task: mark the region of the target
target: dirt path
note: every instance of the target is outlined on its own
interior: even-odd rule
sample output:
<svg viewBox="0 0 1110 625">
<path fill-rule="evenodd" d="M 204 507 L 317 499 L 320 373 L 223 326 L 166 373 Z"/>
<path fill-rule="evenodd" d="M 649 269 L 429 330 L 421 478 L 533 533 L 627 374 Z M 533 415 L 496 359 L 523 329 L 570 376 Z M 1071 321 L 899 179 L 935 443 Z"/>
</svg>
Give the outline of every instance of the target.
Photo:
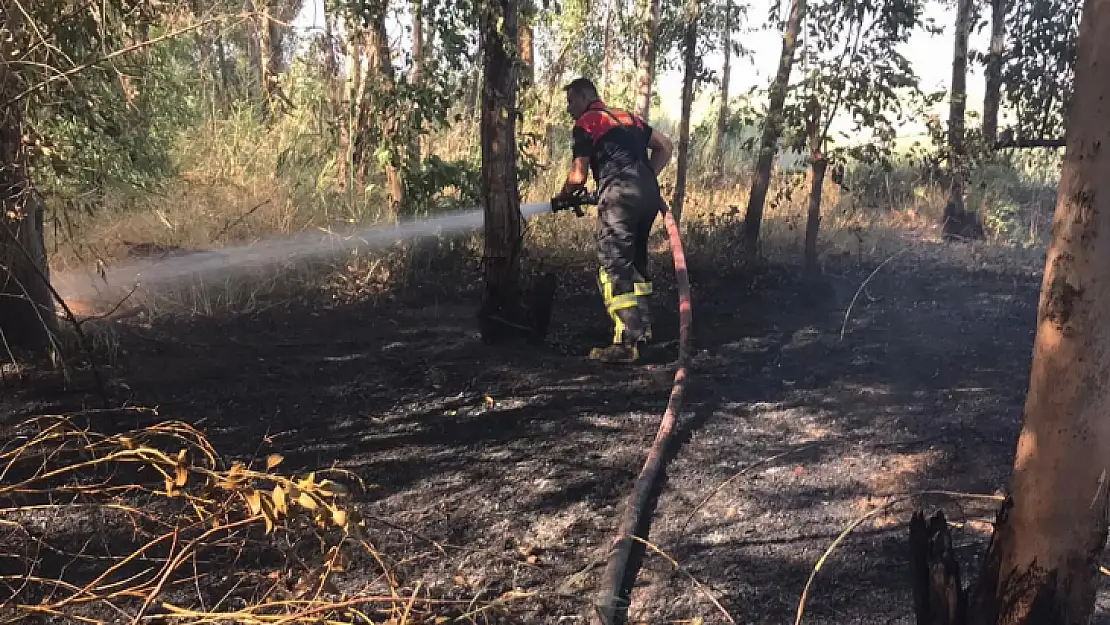
<svg viewBox="0 0 1110 625">
<path fill-rule="evenodd" d="M 377 309 L 274 312 L 249 320 L 159 327 L 127 342 L 125 379 L 134 404 L 157 405 L 162 415 L 202 424 L 224 453 L 249 458 L 278 451 L 292 469 L 338 465 L 356 472 L 373 487 L 358 501 L 382 552 L 392 556 L 400 582 L 423 581 L 445 597 L 495 596 L 511 588 L 538 593 L 518 604 L 519 623 L 579 622 L 594 594 L 598 570 L 572 581 L 605 547 L 666 402 L 671 374 L 664 366 L 606 369 L 582 359 L 592 344 L 605 340 L 605 318 L 590 288 L 581 285 L 561 293 L 550 348 L 488 348 L 478 341 L 470 302 L 390 312 Z M 790 623 L 807 577 L 821 553 L 847 524 L 895 494 L 930 489 L 991 493 L 1004 484 L 1018 427 L 1031 345 L 1039 278 L 955 270 L 905 263 L 882 270 L 856 304 L 843 341 L 838 337 L 846 306 L 869 268 L 856 268 L 833 280 L 836 293 L 816 295 L 779 270 L 750 279 L 715 277 L 693 271 L 696 364 L 682 425 L 685 443 L 671 465 L 650 538 L 709 588 L 738 623 Z M 907 506 L 861 526 L 840 548 L 817 577 L 806 612 L 806 623 L 911 623 L 906 547 Z M 648 557 L 633 599 L 633 618 L 653 623 L 694 619 L 724 622 L 703 591 L 659 557 Z M 955 533 L 969 559 L 982 548 L 992 506 L 930 498 L 967 526 Z M 675 337 L 674 293 L 660 288 L 659 335 Z M 715 488 L 747 467 L 747 472 L 695 509 Z M 673 346 L 659 348 L 661 362 L 674 354 Z M 353 584 L 360 574 L 357 567 L 342 575 Z"/>
</svg>

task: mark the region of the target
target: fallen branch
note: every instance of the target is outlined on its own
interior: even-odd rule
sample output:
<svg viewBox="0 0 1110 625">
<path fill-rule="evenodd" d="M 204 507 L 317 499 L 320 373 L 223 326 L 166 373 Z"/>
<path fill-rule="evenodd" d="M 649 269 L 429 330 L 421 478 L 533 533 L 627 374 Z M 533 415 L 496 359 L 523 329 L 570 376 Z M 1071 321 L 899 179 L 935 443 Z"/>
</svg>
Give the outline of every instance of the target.
<svg viewBox="0 0 1110 625">
<path fill-rule="evenodd" d="M 844 339 L 847 325 L 851 311 L 854 305 L 861 293 L 874 276 L 886 265 L 899 256 L 911 249 L 907 247 L 892 255 L 885 260 L 877 267 L 869 275 L 861 284 L 857 290 L 846 311 L 844 317 L 840 334 L 840 340 Z"/>
<path fill-rule="evenodd" d="M 388 614 L 395 622 L 432 623 L 464 613 L 476 615 L 533 595 L 514 591 L 480 601 L 436 599 L 419 588 L 401 590 L 384 557 L 371 545 L 358 512 L 348 505 L 348 486 L 322 476 L 341 472 L 353 489 L 361 480 L 342 469 L 324 470 L 293 478 L 276 472 L 283 459 L 276 454 L 265 457 L 265 467 L 252 468 L 237 462 L 227 468 L 200 430 L 179 421 L 163 422 L 109 436 L 78 426 L 68 416 L 41 416 L 13 426 L 15 434 L 0 449 L 0 524 L 5 528 L 4 545 L 26 564 L 20 574 L 0 576 L 0 583 L 17 582 L 4 600 L 17 618 L 53 618 L 68 622 L 101 622 L 87 617 L 89 610 L 112 610 L 112 622 L 187 625 L 232 622 L 253 625 L 285 623 L 381 622 L 376 613 Z M 283 548 L 266 537 L 305 529 L 321 544 L 321 563 L 304 562 L 291 543 L 282 555 L 307 569 L 308 592 L 290 599 L 270 596 L 283 579 L 251 570 L 244 578 L 260 579 L 246 605 L 220 609 L 239 581 L 214 606 L 203 598 L 202 588 L 215 588 L 228 573 L 226 565 L 201 572 L 198 562 L 227 564 L 248 550 Z M 349 545 L 369 555 L 382 572 L 352 600 L 324 600 L 322 592 L 333 592 L 330 579 Z M 39 527 L 44 513 L 53 509 L 122 523 L 120 534 L 103 542 Z M 46 570 L 38 552 L 44 548 L 84 562 L 77 581 L 69 579 L 68 567 Z M 197 606 L 167 604 L 163 591 L 184 585 L 197 587 Z M 376 615 L 373 621 L 357 614 L 357 606 L 370 605 Z M 113 541 L 127 541 L 122 550 Z"/>
<path fill-rule="evenodd" d="M 681 572 L 694 583 L 697 588 L 703 592 L 714 605 L 722 614 L 727 621 L 735 625 L 735 621 L 732 617 L 705 585 L 683 567 L 673 558 L 653 544 L 636 536 L 637 541 L 644 545 L 649 549 L 666 559 L 675 569 Z"/>
</svg>

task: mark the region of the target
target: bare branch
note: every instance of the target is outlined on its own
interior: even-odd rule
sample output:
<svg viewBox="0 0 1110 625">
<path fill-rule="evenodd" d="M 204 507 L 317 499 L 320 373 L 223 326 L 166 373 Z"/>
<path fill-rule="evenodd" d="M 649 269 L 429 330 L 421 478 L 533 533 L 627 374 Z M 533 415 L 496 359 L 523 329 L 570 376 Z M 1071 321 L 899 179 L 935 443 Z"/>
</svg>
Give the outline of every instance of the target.
<svg viewBox="0 0 1110 625">
<path fill-rule="evenodd" d="M 122 48 L 99 58 L 76 66 L 70 69 L 50 77 L 28 88 L 4 103 L 5 107 L 16 104 L 32 94 L 42 90 L 57 81 L 75 75 L 92 67 L 112 60 L 133 52 L 173 39 L 214 22 L 221 21 L 224 17 L 213 17 L 169 32 L 160 36 Z M 240 23 L 250 18 L 252 14 L 240 13 Z"/>
</svg>

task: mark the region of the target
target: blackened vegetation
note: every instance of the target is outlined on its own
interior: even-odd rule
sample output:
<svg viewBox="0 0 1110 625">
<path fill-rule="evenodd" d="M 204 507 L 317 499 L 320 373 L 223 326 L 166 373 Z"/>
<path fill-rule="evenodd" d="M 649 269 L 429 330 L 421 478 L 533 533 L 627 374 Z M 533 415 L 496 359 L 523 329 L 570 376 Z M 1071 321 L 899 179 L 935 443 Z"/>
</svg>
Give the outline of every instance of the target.
<svg viewBox="0 0 1110 625">
<path fill-rule="evenodd" d="M 529 280 L 522 290 L 499 296 L 484 299 L 478 313 L 480 328 L 483 339 L 487 344 L 495 344 L 514 339 L 523 339 L 534 344 L 541 344 L 546 337 L 551 318 L 558 281 L 554 273 L 543 273 Z"/>
<path fill-rule="evenodd" d="M 945 515 L 939 510 L 926 522 L 923 512 L 914 512 L 910 525 L 910 557 L 913 580 L 914 606 L 917 625 L 965 625 L 967 612 L 966 594 L 961 583 L 959 565 L 956 559 Z"/>
<path fill-rule="evenodd" d="M 943 512 L 937 512 L 926 525 L 923 512 L 915 512 L 910 523 L 910 556 L 916 620 L 917 625 L 987 625 L 1023 623 L 1053 625 L 1071 625 L 1084 622 L 1082 615 L 1068 614 L 1069 605 L 1090 605 L 1098 585 L 1092 574 L 1074 578 L 1061 574 L 1063 569 L 1046 569 L 1035 562 L 1027 568 L 1003 571 L 1002 553 L 1011 552 L 1015 537 L 1010 518 L 1013 505 L 1013 497 L 1008 497 L 1001 505 L 994 524 L 994 530 L 976 583 L 965 588 L 961 582 L 961 574 Z M 1072 570 L 1087 570 L 1097 566 L 1106 535 L 1102 535 L 1095 550 L 1085 556 L 1083 565 Z"/>
<path fill-rule="evenodd" d="M 1069 284 L 1065 275 L 1057 275 L 1049 286 L 1045 308 L 1045 319 L 1053 323 L 1059 331 L 1066 335 L 1070 334 L 1069 325 L 1077 304 L 1082 297 L 1083 291 Z"/>
<path fill-rule="evenodd" d="M 943 237 L 945 241 L 962 240 L 981 240 L 985 238 L 985 231 L 983 226 L 980 222 L 977 215 L 967 210 L 961 199 L 949 201 L 945 208 L 944 217 Z"/>
</svg>

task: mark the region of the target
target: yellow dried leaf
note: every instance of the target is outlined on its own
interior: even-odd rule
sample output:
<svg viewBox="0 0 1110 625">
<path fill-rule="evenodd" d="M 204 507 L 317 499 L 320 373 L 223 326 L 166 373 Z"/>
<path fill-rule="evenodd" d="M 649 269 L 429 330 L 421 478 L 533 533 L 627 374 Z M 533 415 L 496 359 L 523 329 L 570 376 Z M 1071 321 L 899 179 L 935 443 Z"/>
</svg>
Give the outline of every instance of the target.
<svg viewBox="0 0 1110 625">
<path fill-rule="evenodd" d="M 260 513 L 261 509 L 261 497 L 259 492 L 255 490 L 251 490 L 246 496 L 248 507 L 252 515 L 256 515 Z"/>
<path fill-rule="evenodd" d="M 267 470 L 271 470 L 282 462 L 283 458 L 280 454 L 270 454 L 266 459 L 266 466 Z"/>
<path fill-rule="evenodd" d="M 168 475 L 165 479 L 165 489 L 168 496 L 172 497 L 176 495 L 173 481 Z"/>
<path fill-rule="evenodd" d="M 275 526 L 276 516 L 272 503 L 260 493 L 261 512 L 263 517 L 266 529 L 264 533 L 269 534 L 273 531 Z"/>
<path fill-rule="evenodd" d="M 335 525 L 339 527 L 345 527 L 347 519 L 346 511 L 339 508 L 332 508 L 331 511 L 332 520 Z"/>
<path fill-rule="evenodd" d="M 315 510 L 317 506 L 316 500 L 312 496 L 307 493 L 301 493 L 297 499 L 297 503 L 301 506 L 308 510 Z"/>
<path fill-rule="evenodd" d="M 319 488 L 318 493 L 323 496 L 329 496 L 342 497 L 348 494 L 346 487 L 339 483 L 328 480 L 322 480 L 319 484 Z"/>
<path fill-rule="evenodd" d="M 280 485 L 275 485 L 272 495 L 275 509 L 278 514 L 283 514 L 287 512 L 285 493 Z"/>
<path fill-rule="evenodd" d="M 179 487 L 183 487 L 186 483 L 188 478 L 188 472 L 185 466 L 179 463 L 175 468 L 175 485 Z"/>
<path fill-rule="evenodd" d="M 178 455 L 177 461 L 179 464 L 184 463 L 187 454 L 187 450 L 185 448 L 181 448 Z"/>
</svg>

